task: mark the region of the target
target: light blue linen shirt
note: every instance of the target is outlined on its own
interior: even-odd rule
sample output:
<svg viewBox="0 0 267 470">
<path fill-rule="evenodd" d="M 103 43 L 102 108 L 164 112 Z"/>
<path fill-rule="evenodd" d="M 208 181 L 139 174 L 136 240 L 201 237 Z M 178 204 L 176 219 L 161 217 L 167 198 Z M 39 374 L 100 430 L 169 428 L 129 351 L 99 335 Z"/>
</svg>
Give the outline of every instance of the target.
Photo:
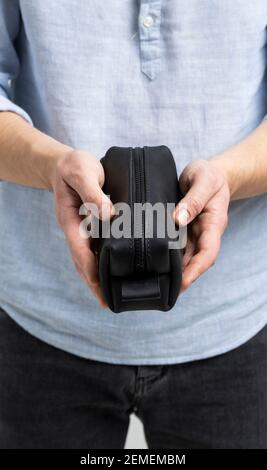
<svg viewBox="0 0 267 470">
<path fill-rule="evenodd" d="M 266 42 L 267 0 L 220 0 L 0 0 L 0 109 L 18 113 L 39 129 L 68 145 L 89 150 L 101 158 L 109 146 L 168 145 L 174 153 L 179 173 L 191 159 L 210 157 L 244 138 L 263 120 L 266 114 Z M 223 238 L 222 248 L 217 263 L 180 298 L 172 311 L 165 313 L 154 311 L 132 312 L 117 315 L 107 310 L 102 310 L 73 267 L 63 235 L 56 223 L 53 206 L 53 196 L 48 191 L 31 189 L 1 181 L 0 186 L 0 304 L 16 322 L 32 334 L 48 343 L 80 356 L 112 363 L 131 364 L 171 364 L 205 358 L 225 352 L 240 345 L 257 333 L 267 323 L 267 195 L 231 204 L 229 226 Z"/>
</svg>

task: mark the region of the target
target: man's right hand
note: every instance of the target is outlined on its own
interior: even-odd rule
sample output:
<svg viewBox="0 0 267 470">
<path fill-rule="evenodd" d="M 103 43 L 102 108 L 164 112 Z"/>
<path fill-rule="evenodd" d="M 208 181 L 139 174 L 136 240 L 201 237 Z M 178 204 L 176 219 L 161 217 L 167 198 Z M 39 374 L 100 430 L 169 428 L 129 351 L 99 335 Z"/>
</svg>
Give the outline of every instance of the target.
<svg viewBox="0 0 267 470">
<path fill-rule="evenodd" d="M 79 214 L 79 209 L 83 202 L 94 203 L 100 210 L 100 218 L 109 218 L 112 214 L 112 205 L 109 198 L 101 191 L 104 181 L 104 171 L 102 165 L 93 155 L 84 151 L 74 150 L 70 147 L 59 142 L 33 127 L 21 117 L 12 112 L 0 112 L 0 180 L 27 186 L 32 188 L 45 189 L 54 192 L 57 219 L 65 234 L 75 266 L 88 286 L 92 289 L 102 306 L 106 305 L 99 286 L 97 265 L 95 257 L 90 248 L 90 241 L 82 239 L 79 229 L 81 220 Z"/>
<path fill-rule="evenodd" d="M 52 182 L 52 187 L 54 192 L 57 220 L 65 235 L 75 267 L 85 282 L 95 295 L 103 308 L 107 305 L 101 292 L 99 282 L 97 264 L 95 256 L 90 247 L 90 240 L 82 238 L 79 231 L 81 219 L 79 215 L 79 208 L 84 203 L 92 203 L 96 205 L 99 211 L 100 218 L 105 219 L 110 218 L 113 214 L 113 207 L 109 198 L 103 193 L 102 188 L 104 181 L 104 171 L 100 162 L 92 155 L 84 151 L 72 150 L 60 159 L 57 163 Z"/>
</svg>

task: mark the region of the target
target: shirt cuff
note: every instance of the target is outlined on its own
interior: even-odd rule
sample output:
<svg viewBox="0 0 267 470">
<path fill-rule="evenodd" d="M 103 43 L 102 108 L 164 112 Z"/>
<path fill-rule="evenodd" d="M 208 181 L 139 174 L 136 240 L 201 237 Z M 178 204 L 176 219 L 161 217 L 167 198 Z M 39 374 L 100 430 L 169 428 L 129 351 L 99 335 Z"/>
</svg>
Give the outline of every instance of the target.
<svg viewBox="0 0 267 470">
<path fill-rule="evenodd" d="M 33 126 L 33 123 L 29 115 L 21 108 L 4 96 L 0 95 L 0 112 L 13 112 L 17 114 L 26 120 L 29 124 Z"/>
</svg>

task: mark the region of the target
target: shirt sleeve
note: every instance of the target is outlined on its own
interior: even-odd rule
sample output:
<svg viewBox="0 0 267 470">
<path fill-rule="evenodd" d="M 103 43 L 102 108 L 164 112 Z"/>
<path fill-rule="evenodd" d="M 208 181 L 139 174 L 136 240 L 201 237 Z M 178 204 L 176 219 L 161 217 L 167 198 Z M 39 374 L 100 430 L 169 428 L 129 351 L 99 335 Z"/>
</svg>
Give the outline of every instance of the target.
<svg viewBox="0 0 267 470">
<path fill-rule="evenodd" d="M 19 32 L 21 19 L 20 16 L 19 4 L 18 0 L 0 0 L 0 111 L 10 111 L 18 114 L 32 125 L 32 120 L 25 110 L 21 108 L 12 101 L 12 85 L 19 74 L 20 67 L 19 58 L 15 48 L 14 43 Z"/>
</svg>

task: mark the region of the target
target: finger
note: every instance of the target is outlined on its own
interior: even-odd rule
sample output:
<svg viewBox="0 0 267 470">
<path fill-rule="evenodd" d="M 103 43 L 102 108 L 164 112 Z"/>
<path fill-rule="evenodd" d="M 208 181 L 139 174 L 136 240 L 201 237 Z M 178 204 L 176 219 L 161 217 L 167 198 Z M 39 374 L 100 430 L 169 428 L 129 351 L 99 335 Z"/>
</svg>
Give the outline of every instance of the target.
<svg viewBox="0 0 267 470">
<path fill-rule="evenodd" d="M 79 229 L 80 219 L 75 209 L 72 210 L 68 209 L 68 216 L 63 228 L 65 235 L 75 266 L 80 274 L 97 298 L 101 306 L 107 306 L 99 285 L 98 268 L 95 255 L 91 250 L 89 246 L 89 240 L 84 239 L 80 236 Z"/>
<path fill-rule="evenodd" d="M 86 284 L 92 291 L 102 307 L 108 307 L 104 297 L 100 286 L 98 274 L 98 270 L 96 260 L 94 255 L 88 247 L 87 250 L 82 253 L 80 258 L 77 257 L 77 251 L 75 248 L 71 247 L 71 251 L 74 249 L 75 251 L 75 264 Z"/>
<path fill-rule="evenodd" d="M 175 222 L 179 225 L 183 226 L 187 225 L 195 219 L 203 210 L 206 205 L 209 201 L 214 195 L 214 188 L 212 184 L 209 184 L 209 178 L 204 176 L 199 176 L 194 179 L 192 186 L 176 207 L 174 214 Z"/>
<path fill-rule="evenodd" d="M 88 285 L 98 299 L 101 305 L 106 306 L 104 299 L 102 299 L 102 293 L 100 289 L 99 285 L 93 284 L 90 282 L 86 276 L 86 275 L 77 265 L 77 270 L 79 273 L 82 279 L 87 286 L 88 288 Z"/>
<path fill-rule="evenodd" d="M 91 204 L 95 205 L 96 211 L 94 211 L 94 215 L 99 218 L 103 220 L 107 220 L 113 216 L 115 212 L 114 207 L 109 197 L 104 193 L 99 184 L 96 178 L 92 176 L 87 176 L 89 177 L 83 179 L 78 188 L 75 188 L 79 194 L 83 202 L 84 203 Z"/>
<path fill-rule="evenodd" d="M 107 306 L 107 304 L 103 296 L 103 294 L 99 284 L 93 283 L 89 280 L 88 279 L 82 270 L 80 270 L 77 266 L 77 271 L 78 271 L 81 277 L 84 282 L 90 289 L 93 293 L 99 302 L 101 306 L 101 307 L 106 308 Z"/>
<path fill-rule="evenodd" d="M 199 276 L 209 269 L 215 262 L 220 250 L 221 236 L 220 232 L 216 229 L 210 229 L 204 231 L 201 236 L 198 243 L 199 245 L 199 250 L 191 259 L 185 268 L 183 273 L 182 286 L 182 290 L 186 289 L 194 282 L 199 278 Z"/>
<path fill-rule="evenodd" d="M 108 306 L 108 305 L 103 295 L 100 285 L 91 287 L 91 288 L 95 296 L 98 300 L 101 307 L 103 308 L 107 308 Z"/>
<path fill-rule="evenodd" d="M 183 271 L 188 264 L 193 256 L 194 255 L 195 247 L 194 243 L 189 239 L 188 240 L 185 249 L 182 261 L 182 265 Z"/>
</svg>

